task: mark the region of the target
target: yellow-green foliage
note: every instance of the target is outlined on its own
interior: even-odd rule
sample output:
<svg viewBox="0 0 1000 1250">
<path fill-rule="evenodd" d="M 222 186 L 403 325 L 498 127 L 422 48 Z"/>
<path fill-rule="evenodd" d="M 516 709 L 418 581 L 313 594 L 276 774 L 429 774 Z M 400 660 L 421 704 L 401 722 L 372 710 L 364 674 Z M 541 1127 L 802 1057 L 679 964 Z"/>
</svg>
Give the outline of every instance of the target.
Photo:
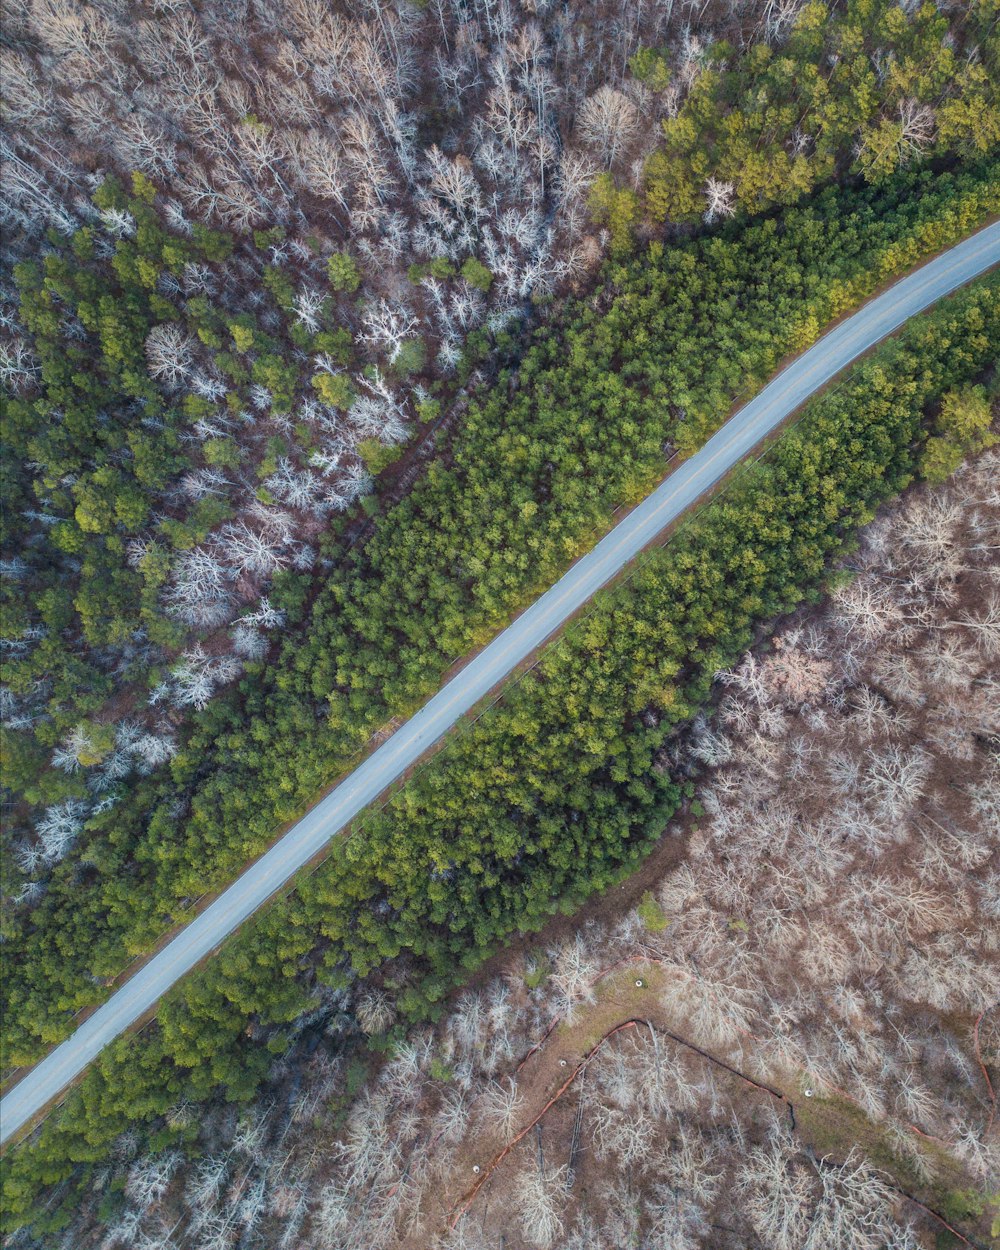
<svg viewBox="0 0 1000 1250">
<path fill-rule="evenodd" d="M 934 425 L 934 432 L 926 443 L 921 473 L 931 482 L 942 481 L 955 471 L 966 456 L 995 445 L 998 439 L 991 429 L 992 414 L 985 387 L 977 386 L 950 392 L 943 397 L 940 413 Z"/>
<path fill-rule="evenodd" d="M 800 11 L 783 45 L 760 44 L 738 57 L 727 45 L 709 48 L 680 111 L 662 122 L 663 141 L 646 163 L 644 210 L 654 220 L 693 220 L 705 211 L 708 178 L 732 185 L 736 206 L 751 213 L 797 202 L 803 194 L 841 169 L 856 168 L 871 182 L 883 181 L 925 157 L 955 153 L 972 157 L 989 152 L 1000 143 L 1000 39 L 996 31 L 996 0 L 972 0 L 966 20 L 969 43 L 978 49 L 978 60 L 958 55 L 951 42 L 948 17 L 930 2 L 902 7 L 896 0 L 850 0 L 845 6 L 813 0 Z M 633 59 L 633 73 L 642 78 L 652 63 L 648 54 Z"/>
</svg>

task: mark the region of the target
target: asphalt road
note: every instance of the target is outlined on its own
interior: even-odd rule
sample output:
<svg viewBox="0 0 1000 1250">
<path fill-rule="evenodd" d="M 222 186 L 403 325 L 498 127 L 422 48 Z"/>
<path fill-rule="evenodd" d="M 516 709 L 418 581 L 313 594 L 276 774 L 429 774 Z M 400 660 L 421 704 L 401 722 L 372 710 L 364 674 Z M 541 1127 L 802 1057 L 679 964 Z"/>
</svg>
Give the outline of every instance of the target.
<svg viewBox="0 0 1000 1250">
<path fill-rule="evenodd" d="M 839 325 L 784 370 L 641 503 L 344 780 L 30 1072 L 0 1101 L 0 1142 L 6 1140 L 47 1105 L 112 1041 L 212 950 L 501 681 L 663 530 L 829 379 L 915 314 L 1000 262 L 1000 223 L 993 223 L 898 282 Z"/>
</svg>

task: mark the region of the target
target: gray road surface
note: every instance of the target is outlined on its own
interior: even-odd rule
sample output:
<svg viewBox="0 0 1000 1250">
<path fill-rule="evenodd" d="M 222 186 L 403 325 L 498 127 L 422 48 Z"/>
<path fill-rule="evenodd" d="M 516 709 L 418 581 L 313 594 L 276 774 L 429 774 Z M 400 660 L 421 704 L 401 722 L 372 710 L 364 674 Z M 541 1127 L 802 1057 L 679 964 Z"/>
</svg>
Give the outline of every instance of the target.
<svg viewBox="0 0 1000 1250">
<path fill-rule="evenodd" d="M 819 340 L 728 421 L 698 453 L 685 462 L 388 739 L 132 977 L 13 1088 L 0 1104 L 0 1142 L 6 1140 L 56 1097 L 102 1049 L 147 1010 L 397 778 L 651 541 L 821 386 L 860 355 L 915 314 L 1000 262 L 1000 222 L 985 228 L 901 280 Z"/>
</svg>

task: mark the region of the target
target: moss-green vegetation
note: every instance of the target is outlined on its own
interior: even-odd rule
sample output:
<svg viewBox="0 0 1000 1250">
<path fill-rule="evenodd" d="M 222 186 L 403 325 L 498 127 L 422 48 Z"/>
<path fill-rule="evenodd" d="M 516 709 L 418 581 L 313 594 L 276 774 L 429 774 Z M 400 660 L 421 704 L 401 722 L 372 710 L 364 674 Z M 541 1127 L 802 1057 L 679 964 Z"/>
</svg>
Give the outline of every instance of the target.
<svg viewBox="0 0 1000 1250">
<path fill-rule="evenodd" d="M 670 922 L 669 918 L 650 891 L 645 891 L 636 909 L 646 928 L 652 932 L 658 932 L 667 928 Z"/>
</svg>

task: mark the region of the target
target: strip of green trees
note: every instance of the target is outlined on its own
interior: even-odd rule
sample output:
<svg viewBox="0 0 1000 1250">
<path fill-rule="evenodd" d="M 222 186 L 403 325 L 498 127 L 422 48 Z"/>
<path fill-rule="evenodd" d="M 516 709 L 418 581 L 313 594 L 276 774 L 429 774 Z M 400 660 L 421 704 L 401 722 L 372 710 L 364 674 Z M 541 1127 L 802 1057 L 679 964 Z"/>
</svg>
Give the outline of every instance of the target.
<svg viewBox="0 0 1000 1250">
<path fill-rule="evenodd" d="M 292 894 L 243 928 L 208 965 L 175 988 L 161 1006 L 157 1025 L 139 1038 L 124 1038 L 108 1048 L 31 1142 L 9 1153 L 6 1192 L 8 1222 L 56 1226 L 120 1132 L 139 1121 L 151 1122 L 153 1146 L 195 1146 L 198 1126 L 190 1104 L 219 1092 L 232 1101 L 251 1098 L 302 1014 L 331 1000 L 328 993 L 374 971 L 395 996 L 403 1020 L 432 1016 L 443 996 L 512 932 L 530 930 L 628 872 L 655 840 L 680 799 L 679 786 L 655 761 L 668 736 L 706 699 L 715 673 L 748 646 L 756 626 L 819 594 L 829 563 L 849 550 L 855 530 L 926 468 L 935 477 L 960 454 L 974 452 L 989 442 L 989 408 L 972 388 L 1000 354 L 1000 280 L 994 275 L 969 287 L 908 327 L 809 408 L 803 420 L 661 550 L 649 555 L 631 580 L 596 596 L 593 612 L 578 623 L 502 701 L 440 754 L 383 811 L 369 814 L 349 839 L 334 841 L 329 859 Z M 42 1213 L 38 1195 L 61 1181 L 60 1200 Z"/>
<path fill-rule="evenodd" d="M 9 917 L 4 953 L 5 1063 L 30 1063 L 70 1031 L 73 1012 L 106 996 L 105 982 L 181 917 L 185 902 L 225 883 L 326 785 L 391 717 L 410 713 L 438 684 L 448 664 L 488 638 L 595 540 L 616 505 L 641 498 L 661 476 L 671 447 L 691 452 L 724 420 L 734 400 L 757 390 L 783 356 L 813 342 L 824 323 L 854 305 L 882 279 L 974 229 L 1000 198 L 1000 166 L 995 160 L 959 174 L 923 172 L 884 186 L 830 189 L 802 207 L 685 244 L 650 247 L 648 255 L 612 267 L 594 298 L 569 306 L 564 322 L 542 329 L 522 361 L 471 407 L 450 463 L 437 460 L 407 499 L 379 520 L 373 539 L 338 562 L 314 601 L 308 603 L 309 577 L 280 573 L 273 597 L 294 624 L 275 663 L 251 665 L 240 685 L 198 715 L 172 765 L 130 788 L 127 799 L 93 819 L 31 913 Z M 411 871 L 401 851 L 399 873 Z"/>
</svg>

